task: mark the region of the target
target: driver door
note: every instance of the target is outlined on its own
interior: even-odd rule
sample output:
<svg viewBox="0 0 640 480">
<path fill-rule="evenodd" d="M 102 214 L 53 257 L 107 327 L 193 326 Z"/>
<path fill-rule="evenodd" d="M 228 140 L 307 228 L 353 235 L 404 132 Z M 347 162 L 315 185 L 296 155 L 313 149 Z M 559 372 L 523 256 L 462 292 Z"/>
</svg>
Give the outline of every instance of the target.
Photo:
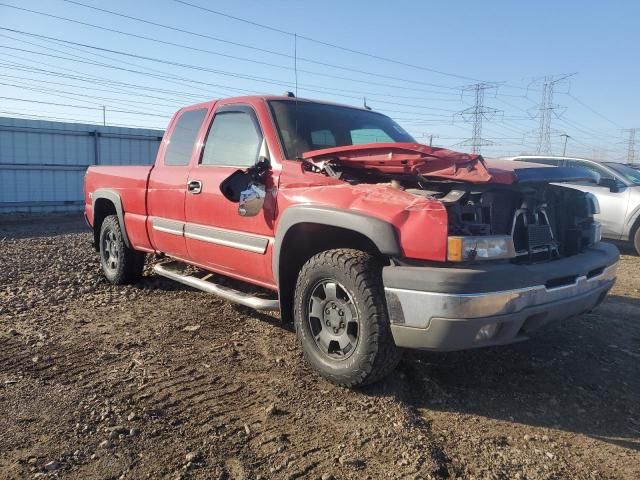
<svg viewBox="0 0 640 480">
<path fill-rule="evenodd" d="M 274 211 L 273 182 L 270 172 L 266 172 L 264 178 L 267 194 L 262 211 L 253 217 L 239 216 L 238 204 L 227 200 L 220 191 L 220 184 L 230 175 L 240 169 L 244 170 L 257 162 L 263 143 L 263 134 L 255 111 L 249 105 L 227 104 L 215 109 L 197 162 L 190 170 L 185 205 L 185 236 L 187 249 L 192 262 L 211 270 L 233 277 L 267 286 L 272 286 L 270 253 L 273 242 L 273 227 Z"/>
</svg>

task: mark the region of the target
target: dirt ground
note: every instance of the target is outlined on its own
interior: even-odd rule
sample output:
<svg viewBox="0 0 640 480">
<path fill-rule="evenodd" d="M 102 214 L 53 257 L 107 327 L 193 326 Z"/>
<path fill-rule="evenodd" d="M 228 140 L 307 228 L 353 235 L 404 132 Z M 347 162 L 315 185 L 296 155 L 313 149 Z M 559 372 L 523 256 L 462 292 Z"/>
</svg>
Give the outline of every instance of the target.
<svg viewBox="0 0 640 480">
<path fill-rule="evenodd" d="M 139 286 L 111 287 L 100 274 L 97 255 L 90 246 L 90 234 L 78 216 L 52 216 L 23 219 L 0 218 L 0 475 L 1 479 L 51 477 L 86 479 L 93 478 L 349 479 L 356 478 L 575 479 L 640 479 L 640 257 L 622 255 L 617 286 L 598 311 L 552 325 L 530 341 L 513 346 L 443 354 L 408 352 L 396 373 L 385 382 L 356 392 L 336 387 L 317 377 L 303 362 L 292 331 L 275 316 L 256 313 L 147 274 Z"/>
</svg>

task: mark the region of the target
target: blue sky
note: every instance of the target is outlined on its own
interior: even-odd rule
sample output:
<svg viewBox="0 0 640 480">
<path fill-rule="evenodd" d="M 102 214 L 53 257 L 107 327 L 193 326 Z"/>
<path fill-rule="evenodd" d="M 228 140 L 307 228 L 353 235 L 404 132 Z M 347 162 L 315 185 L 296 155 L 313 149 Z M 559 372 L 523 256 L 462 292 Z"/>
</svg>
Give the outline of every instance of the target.
<svg viewBox="0 0 640 480">
<path fill-rule="evenodd" d="M 299 95 L 361 106 L 363 96 L 374 109 L 389 114 L 421 141 L 434 134 L 434 144 L 466 150 L 468 146 L 454 146 L 470 137 L 472 128 L 458 112 L 473 105 L 472 93 L 463 87 L 481 81 L 499 83 L 485 92 L 485 105 L 500 111 L 484 119 L 482 137 L 493 143 L 481 149 L 486 156 L 535 152 L 539 123 L 536 117 L 544 75 L 575 74 L 557 85 L 553 102 L 559 106 L 552 120 L 552 153 L 561 153 L 562 132 L 570 135 L 567 153 L 611 159 L 626 157 L 625 128 L 640 127 L 639 77 L 640 31 L 640 1 L 445 2 L 287 1 L 274 2 L 251 0 L 221 1 L 187 0 L 192 3 L 275 28 L 399 62 L 395 63 L 326 46 L 299 37 L 297 44 Z M 129 36 L 0 5 L 0 27 L 23 32 L 0 31 L 0 98 L 0 115 L 102 122 L 101 105 L 106 105 L 107 123 L 164 128 L 172 112 L 182 105 L 216 97 L 251 93 L 280 93 L 294 88 L 294 36 L 255 26 L 169 0 L 123 1 L 76 0 L 85 4 L 191 32 L 180 32 L 96 10 L 61 0 L 0 0 L 4 4 L 127 32 Z M 167 45 L 131 36 L 144 36 L 189 47 Z"/>
</svg>

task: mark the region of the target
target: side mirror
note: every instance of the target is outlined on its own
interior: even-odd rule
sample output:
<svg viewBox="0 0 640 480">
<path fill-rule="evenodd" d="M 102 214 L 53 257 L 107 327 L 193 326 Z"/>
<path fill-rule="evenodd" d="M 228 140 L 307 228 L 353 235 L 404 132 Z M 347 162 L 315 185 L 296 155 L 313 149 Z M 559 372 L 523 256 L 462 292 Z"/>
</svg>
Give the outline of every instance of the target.
<svg viewBox="0 0 640 480">
<path fill-rule="evenodd" d="M 240 193 L 238 212 L 240 216 L 250 217 L 255 216 L 262 210 L 266 195 L 265 186 L 261 183 L 251 182 L 246 189 Z"/>
<path fill-rule="evenodd" d="M 237 170 L 220 183 L 220 190 L 224 197 L 231 202 L 238 203 L 240 199 L 241 192 L 247 189 L 252 179 L 250 174 L 246 171 L 242 170 Z"/>
<path fill-rule="evenodd" d="M 624 187 L 622 187 L 616 179 L 612 178 L 601 178 L 599 182 L 598 181 L 598 185 L 609 189 L 611 193 L 616 193 L 621 191 Z"/>
<path fill-rule="evenodd" d="M 237 170 L 224 180 L 220 185 L 220 191 L 227 200 L 239 204 L 238 209 L 239 216 L 256 216 L 263 207 L 266 196 L 266 189 L 262 178 L 264 173 L 270 168 L 270 163 L 267 157 L 261 156 L 258 162 L 251 167 L 245 170 Z"/>
</svg>

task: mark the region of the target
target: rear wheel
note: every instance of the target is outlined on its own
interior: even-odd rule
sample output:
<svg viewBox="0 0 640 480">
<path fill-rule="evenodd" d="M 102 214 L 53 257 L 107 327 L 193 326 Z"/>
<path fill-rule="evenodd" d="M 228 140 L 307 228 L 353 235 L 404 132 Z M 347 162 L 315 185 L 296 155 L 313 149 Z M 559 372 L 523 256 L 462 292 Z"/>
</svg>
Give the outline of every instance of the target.
<svg viewBox="0 0 640 480">
<path fill-rule="evenodd" d="M 144 262 L 144 253 L 136 251 L 126 246 L 117 216 L 111 215 L 105 218 L 101 227 L 99 241 L 99 247 L 101 264 L 104 275 L 110 282 L 117 285 L 135 283 L 142 277 Z"/>
<path fill-rule="evenodd" d="M 640 255 L 640 225 L 638 225 L 635 230 L 633 237 L 633 244 L 637 255 Z"/>
<path fill-rule="evenodd" d="M 306 359 L 315 370 L 332 382 L 351 387 L 361 386 L 380 380 L 394 369 L 401 357 L 393 341 L 387 316 L 381 279 L 381 266 L 372 255 L 361 251 L 346 249 L 337 249 L 319 253 L 306 262 L 299 273 L 294 300 L 294 321 L 298 338 Z"/>
</svg>

